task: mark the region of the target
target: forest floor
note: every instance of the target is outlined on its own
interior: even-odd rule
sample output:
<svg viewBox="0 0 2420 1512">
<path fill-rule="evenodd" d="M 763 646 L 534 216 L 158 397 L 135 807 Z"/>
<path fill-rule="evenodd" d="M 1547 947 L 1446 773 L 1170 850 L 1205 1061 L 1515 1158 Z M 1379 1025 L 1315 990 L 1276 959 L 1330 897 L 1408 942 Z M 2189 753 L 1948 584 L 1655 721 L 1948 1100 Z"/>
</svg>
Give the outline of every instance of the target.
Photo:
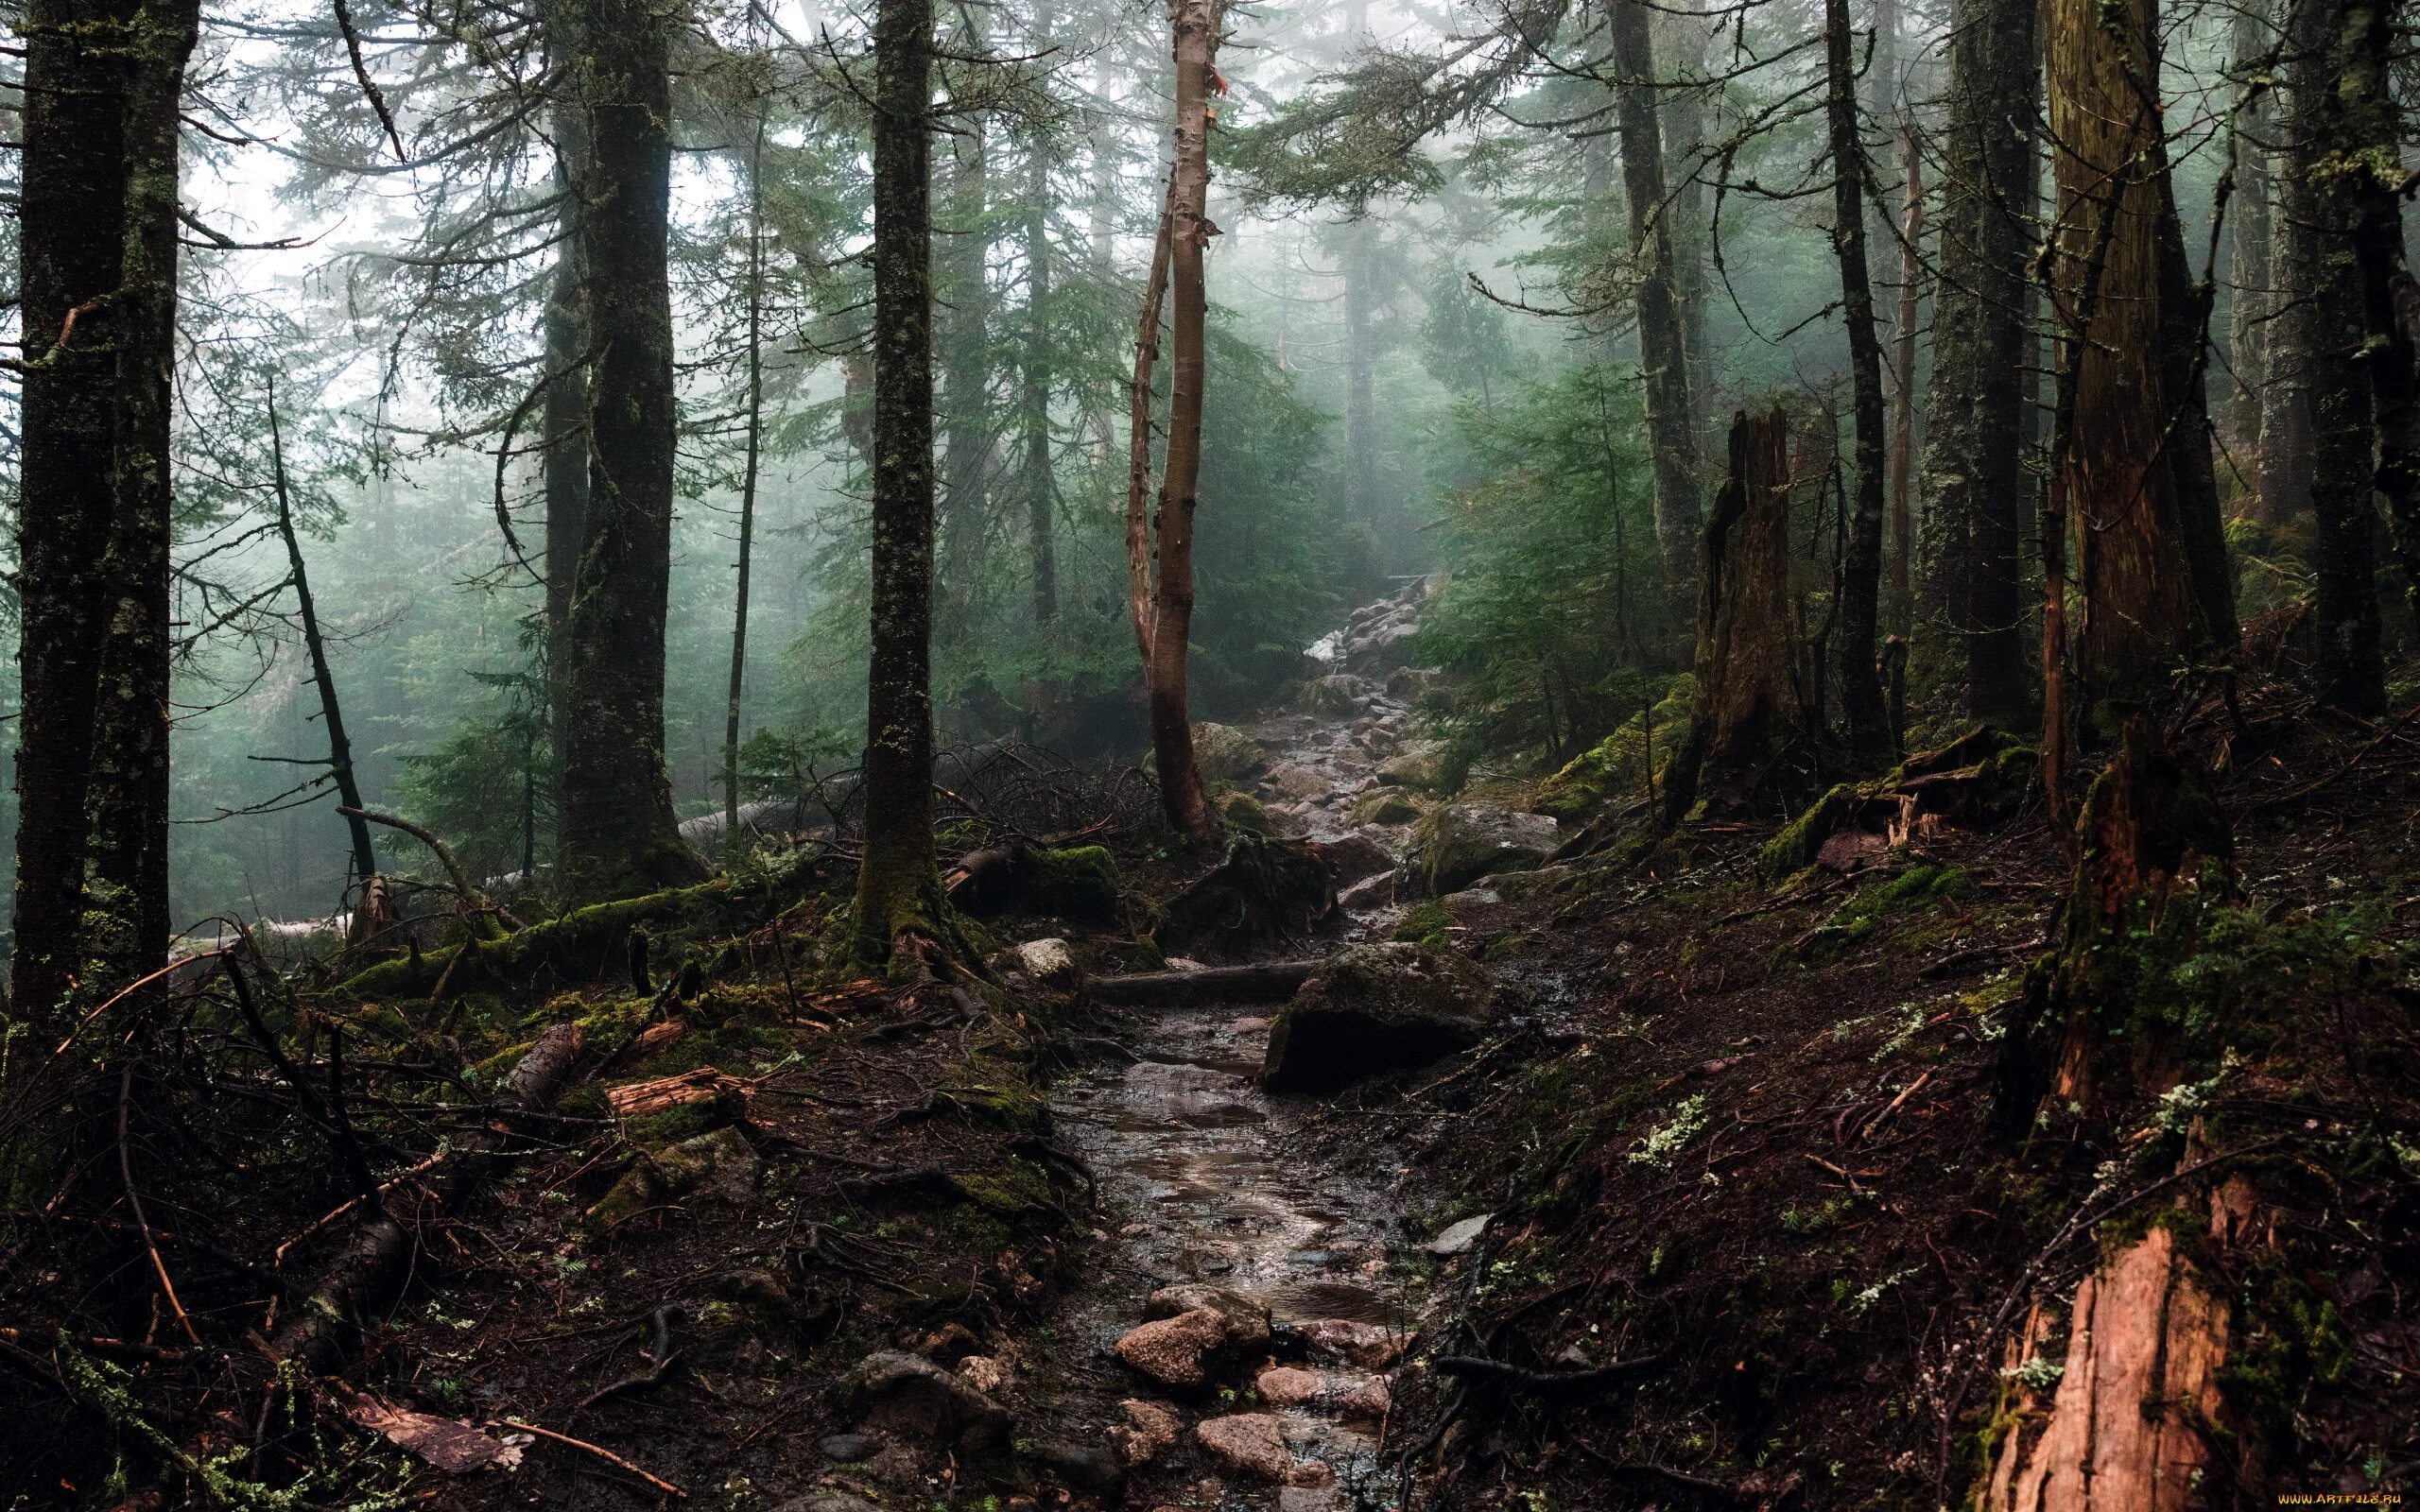
<svg viewBox="0 0 2420 1512">
<path fill-rule="evenodd" d="M 460 1090 L 493 1089 L 550 1023 L 582 1024 L 580 1076 L 481 1186 L 449 1206 L 425 1174 L 399 1179 L 387 1205 L 412 1232 L 408 1282 L 325 1370 L 264 1360 L 349 1242 L 333 1181 L 258 1056 L 217 1085 L 269 1123 L 201 1139 L 142 1096 L 119 1115 L 126 1185 L 148 1184 L 155 1247 L 118 1228 L 59 1239 L 53 1263 L 7 1297 L 0 1406 L 24 1427 L 0 1493 L 12 1505 L 692 1505 L 796 1512 L 1068 1506 L 1212 1509 L 1436 1507 L 1930 1506 L 1957 1501 L 2054 1374 L 2009 1345 L 2179 1189 L 2160 1185 L 2176 1140 L 2048 1124 L 2014 1141 L 1990 1126 L 1999 1028 L 2056 926 L 2066 867 L 2039 806 L 1834 869 L 1759 878 L 1770 826 L 1702 826 L 1658 845 L 1627 842 L 1413 902 L 1414 802 L 1373 804 L 1412 729 L 1397 645 L 1410 597 L 1362 612 L 1308 704 L 1240 730 L 1221 765 L 1277 828 L 1319 841 L 1357 874 L 1321 932 L 1261 951 L 1299 956 L 1394 937 L 1482 962 L 1499 988 L 1495 1024 L 1473 1050 L 1319 1094 L 1267 1092 L 1256 1078 L 1273 1004 L 1111 1008 L 1030 955 L 996 981 L 878 983 L 822 972 L 846 900 L 846 857 L 825 855 L 666 899 L 577 915 L 452 970 L 433 954 L 302 992 L 280 1022 L 298 1060 L 344 1083 L 339 1028 L 354 1046 L 354 1116 L 378 1160 L 455 1148 L 494 1117 Z M 2420 1050 L 2413 979 L 2420 740 L 2329 720 L 2275 688 L 2185 736 L 2219 748 L 2246 903 L 2197 970 L 2256 1021 L 2191 1110 L 2233 1130 L 2272 1217 L 2267 1246 L 2214 1260 L 2238 1305 L 2221 1502 L 2410 1485 L 2420 1460 Z M 994 944 L 1060 936 L 1091 977 L 1161 968 L 1151 903 L 1130 896 L 1122 917 L 996 919 Z M 1193 1383 L 1149 1379 L 1115 1348 L 1151 1314 L 1228 1308 L 1235 1293 L 1255 1314 Z M 1162 898 L 1187 875 L 1177 857 L 1127 854 L 1129 888 Z M 441 1051 L 473 1066 L 411 1092 L 396 1068 Z M 648 932 L 656 971 L 615 983 L 630 929 Z M 172 1273 L 191 1343 L 152 1281 Z M 632 1114 L 632 1087 L 678 1102 Z"/>
</svg>

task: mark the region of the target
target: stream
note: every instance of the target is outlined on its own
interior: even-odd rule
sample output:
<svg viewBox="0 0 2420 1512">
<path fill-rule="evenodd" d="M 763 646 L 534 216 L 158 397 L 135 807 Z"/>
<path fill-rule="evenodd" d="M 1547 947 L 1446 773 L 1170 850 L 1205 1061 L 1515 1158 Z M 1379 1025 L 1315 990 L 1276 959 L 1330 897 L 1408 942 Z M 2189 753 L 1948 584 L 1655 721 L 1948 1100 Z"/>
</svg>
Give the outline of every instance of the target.
<svg viewBox="0 0 2420 1512">
<path fill-rule="evenodd" d="M 1143 1011 L 1118 1035 L 1132 1062 L 1099 1061 L 1060 1085 L 1053 1101 L 1060 1123 L 1096 1172 L 1115 1253 L 1101 1275 L 1078 1290 L 1063 1321 L 1073 1379 L 1067 1416 L 1120 1422 L 1124 1398 L 1154 1402 L 1172 1410 L 1195 1451 L 1194 1424 L 1230 1415 L 1274 1415 L 1290 1465 L 1284 1485 L 1234 1464 L 1170 1495 L 1130 1503 L 1306 1511 L 1392 1506 L 1392 1480 L 1377 1463 L 1388 1414 L 1384 1371 L 1407 1347 L 1427 1300 L 1387 1265 L 1401 1207 L 1394 1186 L 1403 1167 L 1337 1167 L 1304 1155 L 1303 1125 L 1324 1105 L 1314 1097 L 1269 1094 L 1257 1083 L 1273 1005 L 1214 1005 Z M 1328 841 L 1364 833 L 1400 860 L 1409 826 L 1352 826 L 1345 815 L 1385 755 L 1409 738 L 1409 707 L 1386 692 L 1389 656 L 1419 605 L 1418 587 L 1357 614 L 1354 630 L 1323 641 L 1311 654 L 1335 669 L 1312 690 L 1317 713 L 1284 713 L 1244 729 L 1263 747 L 1269 770 L 1256 784 L 1285 832 Z M 1231 1377 L 1236 1390 L 1185 1400 L 1160 1398 L 1114 1353 L 1115 1342 L 1143 1320 L 1142 1297 L 1154 1288 L 1189 1282 L 1231 1290 L 1268 1310 L 1276 1338 Z M 1342 936 L 1322 937 L 1322 950 L 1386 932 L 1397 910 L 1378 902 L 1349 910 Z M 1386 898 L 1384 885 L 1357 889 L 1357 898 Z"/>
</svg>

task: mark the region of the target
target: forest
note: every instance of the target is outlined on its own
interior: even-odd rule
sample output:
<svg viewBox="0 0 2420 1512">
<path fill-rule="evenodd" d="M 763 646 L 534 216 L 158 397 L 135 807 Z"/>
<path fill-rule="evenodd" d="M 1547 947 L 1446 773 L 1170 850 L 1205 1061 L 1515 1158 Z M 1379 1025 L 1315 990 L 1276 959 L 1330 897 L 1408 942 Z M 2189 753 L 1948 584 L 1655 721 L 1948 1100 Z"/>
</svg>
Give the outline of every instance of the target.
<svg viewBox="0 0 2420 1512">
<path fill-rule="evenodd" d="M 2399 1503 L 2420 1486 L 2420 12 L 2363 0 L 18 0 L 0 66 L 9 336 L 0 366 L 0 497 L 9 499 L 6 994 L 0 1005 L 0 1508 L 715 1507 L 742 1512 L 1815 1510 L 2133 1512 Z"/>
</svg>

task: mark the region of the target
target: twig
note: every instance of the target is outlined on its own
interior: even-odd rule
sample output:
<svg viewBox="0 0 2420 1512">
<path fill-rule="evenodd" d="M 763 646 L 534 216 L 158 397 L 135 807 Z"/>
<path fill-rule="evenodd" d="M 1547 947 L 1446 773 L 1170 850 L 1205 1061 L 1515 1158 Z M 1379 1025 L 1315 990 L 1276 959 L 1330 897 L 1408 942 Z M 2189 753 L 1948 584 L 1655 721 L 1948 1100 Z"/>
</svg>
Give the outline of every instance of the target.
<svg viewBox="0 0 2420 1512">
<path fill-rule="evenodd" d="M 627 1459 L 600 1446 L 515 1418 L 493 1419 L 495 1426 L 531 1434 L 585 1452 L 640 1478 L 669 1495 L 685 1500 L 688 1494 L 676 1485 L 648 1471 Z"/>
<path fill-rule="evenodd" d="M 338 813 L 349 817 L 357 816 L 367 821 L 398 830 L 418 839 L 429 849 L 448 874 L 456 888 L 475 910 L 491 911 L 509 927 L 517 930 L 525 927 L 510 912 L 486 896 L 475 884 L 449 848 L 434 833 L 411 821 L 377 811 L 339 806 Z"/>
<path fill-rule="evenodd" d="M 116 1124 L 116 1136 L 120 1172 L 129 1204 L 165 1297 L 183 1333 L 197 1347 L 201 1343 L 191 1320 L 177 1295 L 175 1286 L 153 1237 L 132 1177 L 128 1144 L 129 1114 L 132 1068 L 131 1062 L 122 1070 Z"/>
<path fill-rule="evenodd" d="M 1488 1379 L 1532 1392 L 1548 1393 L 1591 1389 L 1650 1373 L 1669 1362 L 1671 1351 L 1667 1351 L 1593 1368 L 1565 1372 L 1540 1371 L 1480 1356 L 1450 1355 L 1439 1358 L 1434 1364 L 1440 1372 L 1459 1377 Z"/>
</svg>

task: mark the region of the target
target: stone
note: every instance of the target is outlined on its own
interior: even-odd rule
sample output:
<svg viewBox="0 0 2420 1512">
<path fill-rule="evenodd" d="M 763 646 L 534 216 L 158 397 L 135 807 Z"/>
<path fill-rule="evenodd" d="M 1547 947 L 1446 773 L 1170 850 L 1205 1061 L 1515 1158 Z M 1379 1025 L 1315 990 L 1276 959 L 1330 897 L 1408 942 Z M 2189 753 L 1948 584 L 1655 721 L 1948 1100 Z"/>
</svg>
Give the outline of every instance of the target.
<svg viewBox="0 0 2420 1512">
<path fill-rule="evenodd" d="M 1391 1389 L 1384 1378 L 1373 1378 L 1338 1400 L 1335 1409 L 1339 1417 L 1350 1421 L 1379 1422 L 1388 1418 L 1392 1401 Z"/>
<path fill-rule="evenodd" d="M 818 1442 L 819 1452 L 827 1460 L 842 1464 L 856 1464 L 871 1458 L 881 1449 L 880 1441 L 873 1435 L 850 1433 L 828 1435 Z"/>
<path fill-rule="evenodd" d="M 1292 1366 L 1275 1366 L 1263 1370 L 1254 1380 L 1253 1388 L 1266 1404 L 1281 1407 L 1301 1405 L 1314 1400 L 1321 1395 L 1322 1387 L 1322 1378 L 1315 1372 Z"/>
<path fill-rule="evenodd" d="M 1483 1234 L 1495 1216 L 1492 1212 L 1483 1212 L 1459 1221 L 1449 1226 L 1425 1246 L 1428 1253 L 1443 1257 L 1458 1255 L 1470 1249 Z"/>
<path fill-rule="evenodd" d="M 1382 787 L 1357 798 L 1348 812 L 1349 822 L 1358 825 L 1400 825 L 1418 821 L 1426 812 L 1419 802 L 1399 787 Z"/>
<path fill-rule="evenodd" d="M 1288 763 L 1273 767 L 1262 780 L 1262 786 L 1281 799 L 1301 801 L 1324 798 L 1334 786 L 1327 779 L 1305 765 Z"/>
<path fill-rule="evenodd" d="M 1410 741 L 1375 765 L 1374 776 L 1379 783 L 1433 791 L 1443 784 L 1443 748 L 1432 741 Z"/>
<path fill-rule="evenodd" d="M 1223 1349 L 1229 1332 L 1224 1319 L 1209 1309 L 1201 1309 L 1145 1323 L 1121 1336 L 1113 1348 L 1127 1366 L 1160 1385 L 1175 1391 L 1196 1392 L 1209 1383 L 1216 1359 Z"/>
<path fill-rule="evenodd" d="M 1112 1445 L 1045 1438 L 1033 1443 L 1031 1459 L 1073 1488 L 1105 1496 L 1117 1496 L 1125 1486 L 1127 1465 L 1119 1451 Z"/>
<path fill-rule="evenodd" d="M 1360 679 L 1348 674 L 1332 673 L 1313 679 L 1305 686 L 1301 700 L 1303 708 L 1311 713 L 1325 715 L 1351 715 L 1363 699 L 1364 692 Z"/>
<path fill-rule="evenodd" d="M 1422 698 L 1443 688 L 1443 678 L 1441 673 L 1428 669 L 1400 666 L 1389 675 L 1385 686 L 1389 696 L 1406 703 L 1416 703 Z"/>
<path fill-rule="evenodd" d="M 1195 1311 L 1210 1311 L 1220 1318 L 1228 1349 L 1242 1354 L 1266 1349 L 1272 1339 L 1268 1309 L 1233 1289 L 1194 1282 L 1160 1287 L 1147 1297 L 1144 1315 L 1148 1318 L 1170 1318 Z"/>
<path fill-rule="evenodd" d="M 1322 845 L 1322 852 L 1333 870 L 1340 887 L 1393 868 L 1394 857 L 1385 845 L 1366 834 L 1351 833 Z"/>
<path fill-rule="evenodd" d="M 1235 726 L 1201 720 L 1192 727 L 1197 766 L 1206 782 L 1231 784 L 1246 781 L 1264 768 L 1265 751 L 1259 741 Z"/>
<path fill-rule="evenodd" d="M 868 1425 L 908 1438 L 979 1449 L 994 1447 L 1005 1438 L 1009 1426 L 1009 1413 L 988 1396 L 930 1361 L 909 1353 L 886 1351 L 868 1356 L 852 1376 L 848 1394 Z"/>
<path fill-rule="evenodd" d="M 1438 901 L 1450 910 L 1459 911 L 1499 905 L 1504 902 L 1503 894 L 1491 888 L 1472 887 L 1450 893 Z"/>
<path fill-rule="evenodd" d="M 1320 966 L 1272 1022 L 1261 1074 L 1264 1084 L 1277 1091 L 1328 1091 L 1382 1070 L 1417 1066 L 1478 1043 L 1495 1021 L 1495 988 L 1483 971 L 1464 958 L 1409 942 L 1388 942 L 1349 948 Z"/>
<path fill-rule="evenodd" d="M 1378 1324 L 1344 1319 L 1323 1319 L 1302 1325 L 1297 1332 L 1313 1356 L 1365 1369 L 1385 1369 L 1396 1363 L 1409 1348 L 1410 1336 Z"/>
<path fill-rule="evenodd" d="M 1022 974 L 1040 985 L 1057 991 L 1072 991 L 1080 981 L 1079 968 L 1069 943 L 1064 938 L 1047 937 L 1020 943 L 999 953 L 992 958 L 993 964 L 1004 970 Z"/>
<path fill-rule="evenodd" d="M 1340 891 L 1338 902 L 1340 908 L 1356 912 L 1384 907 L 1393 902 L 1400 875 L 1399 871 L 1392 869 L 1365 879 Z"/>
<path fill-rule="evenodd" d="M 1238 1414 L 1206 1419 L 1195 1428 L 1196 1438 L 1210 1458 L 1227 1471 L 1272 1484 L 1285 1484 L 1295 1465 L 1284 1441 L 1279 1418 L 1270 1414 Z"/>
<path fill-rule="evenodd" d="M 779 1503 L 773 1512 L 884 1512 L 877 1504 L 851 1493 L 836 1490 L 821 1490 L 789 1501 Z"/>
<path fill-rule="evenodd" d="M 1432 895 L 1450 894 L 1490 875 L 1532 869 L 1545 864 L 1560 844 L 1559 824 L 1551 817 L 1477 801 L 1448 803 L 1429 815 L 1418 830 L 1409 869 Z"/>
<path fill-rule="evenodd" d="M 1174 1411 L 1162 1403 L 1137 1399 L 1126 1399 L 1119 1403 L 1128 1422 L 1110 1431 L 1129 1467 L 1149 1464 L 1175 1446 L 1181 1432 L 1181 1422 Z"/>
</svg>

